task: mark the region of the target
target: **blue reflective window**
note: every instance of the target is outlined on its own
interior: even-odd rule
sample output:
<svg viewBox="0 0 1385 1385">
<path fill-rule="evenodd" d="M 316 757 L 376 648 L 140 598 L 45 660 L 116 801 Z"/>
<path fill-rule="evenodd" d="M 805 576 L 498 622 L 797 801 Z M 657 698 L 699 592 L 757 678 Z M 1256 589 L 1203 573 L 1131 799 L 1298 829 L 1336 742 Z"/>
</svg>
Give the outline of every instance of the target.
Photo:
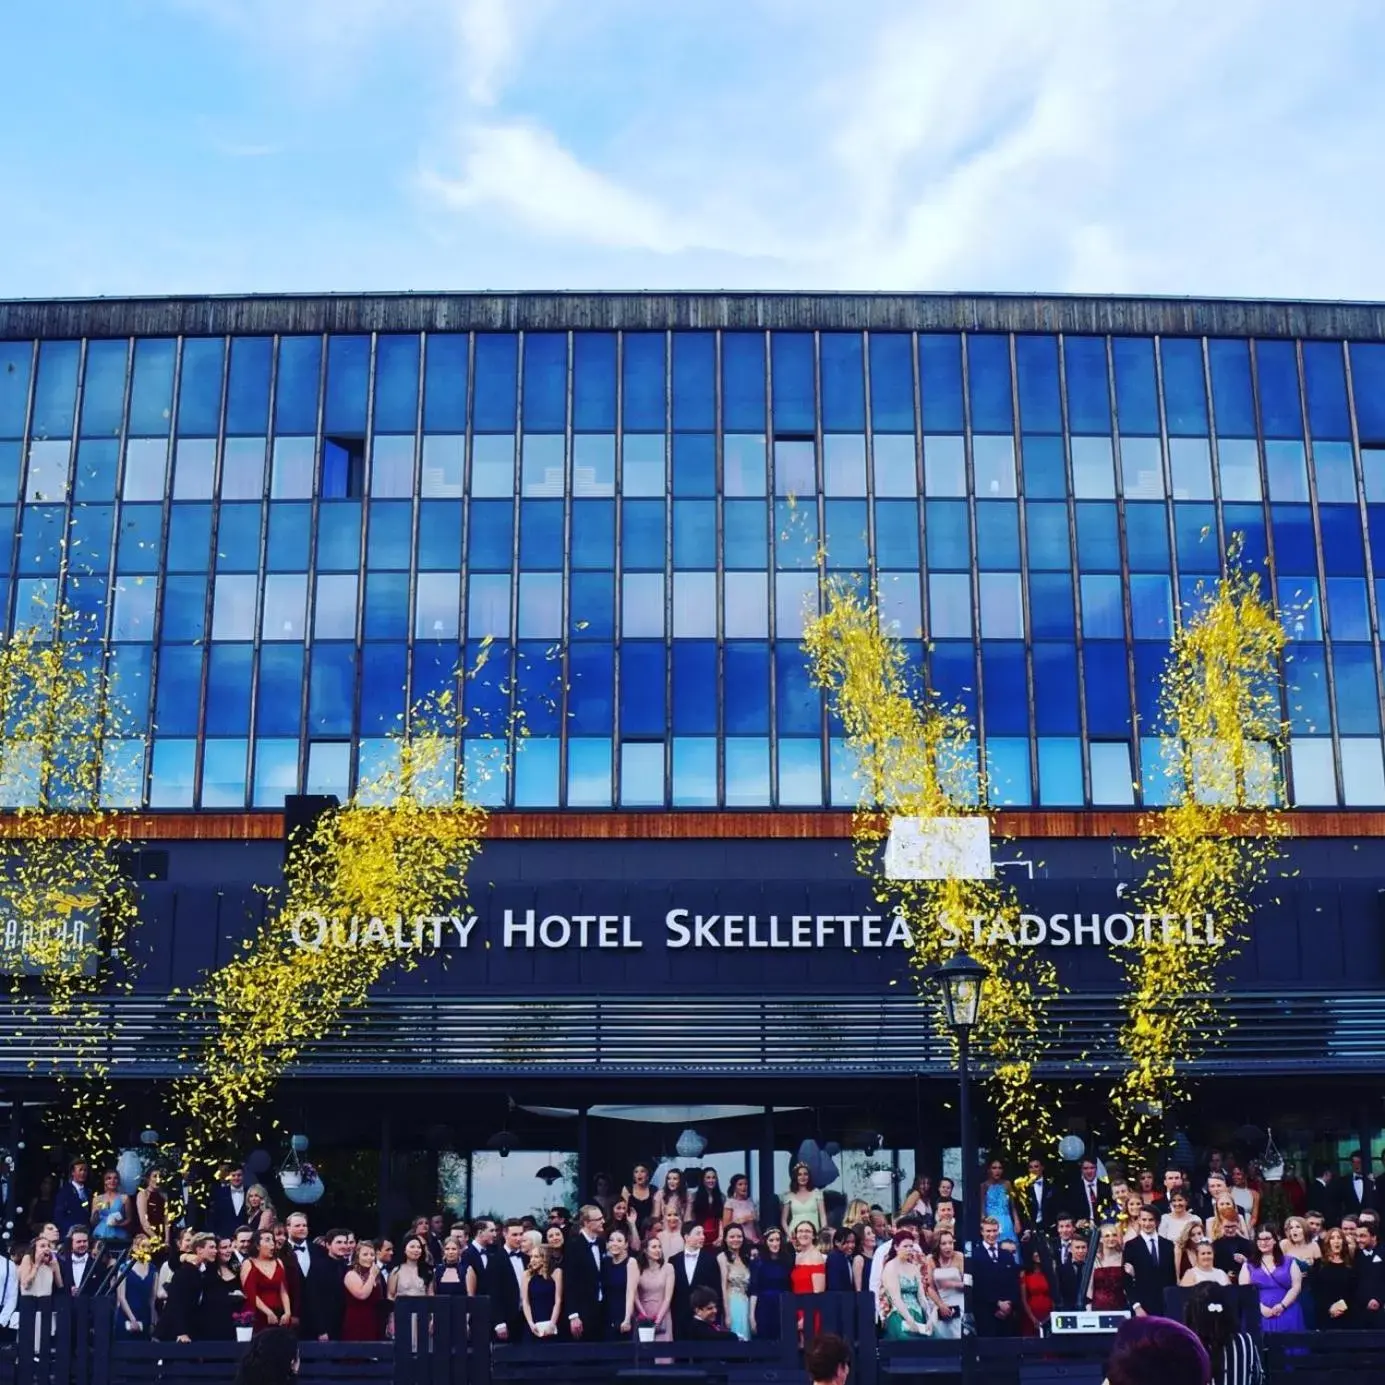
<svg viewBox="0 0 1385 1385">
<path fill-rule="evenodd" d="M 479 333 L 475 340 L 475 375 L 473 389 L 473 427 L 478 432 L 511 432 L 515 430 L 518 358 L 518 338 L 511 333 Z"/>
<path fill-rule="evenodd" d="M 716 567 L 716 502 L 709 500 L 678 500 L 674 502 L 673 521 L 673 550 L 674 566 L 685 569 L 710 569 Z"/>
<path fill-rule="evenodd" d="M 580 331 L 574 334 L 573 355 L 573 426 L 576 431 L 613 433 L 617 427 L 616 406 L 616 338 L 614 333 Z"/>
<path fill-rule="evenodd" d="M 773 426 L 776 434 L 813 434 L 816 422 L 813 349 L 812 333 L 774 332 L 771 338 L 773 411 Z"/>
<path fill-rule="evenodd" d="M 246 792 L 248 739 L 234 739 L 210 740 L 205 745 L 202 772 L 200 805 L 204 808 L 242 808 L 245 804 Z"/>
<path fill-rule="evenodd" d="M 1018 570 L 1020 563 L 1018 525 L 1018 503 L 1013 501 L 979 501 L 976 506 L 978 564 L 982 569 L 997 570 Z"/>
<path fill-rule="evenodd" d="M 109 594 L 106 578 L 71 572 L 65 585 L 65 599 L 75 612 L 89 623 L 88 627 L 97 633 L 105 629 Z M 151 640 L 153 633 L 153 602 L 151 593 L 137 626 L 129 632 L 128 638 L 139 640 Z M 7 600 L 6 584 L 0 584 L 0 601 Z M 115 638 L 120 638 L 126 632 L 117 630 Z"/>
<path fill-rule="evenodd" d="M 1240 535 L 1243 561 L 1250 570 L 1263 570 L 1267 562 L 1268 552 L 1267 535 L 1263 509 L 1257 505 L 1225 505 L 1223 510 L 1225 534 L 1229 545 L 1233 536 Z"/>
<path fill-rule="evenodd" d="M 20 570 L 27 575 L 52 575 L 58 572 L 62 551 L 63 531 L 67 512 L 63 506 L 40 506 L 32 505 L 25 508 L 19 555 Z"/>
<path fill-rule="evenodd" d="M 612 802 L 612 742 L 608 737 L 572 738 L 568 744 L 567 803 L 573 807 L 610 807 Z"/>
<path fill-rule="evenodd" d="M 370 339 L 365 336 L 331 336 L 328 340 L 327 378 L 323 428 L 325 433 L 347 437 L 362 436 L 366 429 L 368 388 L 370 365 Z"/>
<path fill-rule="evenodd" d="M 715 425 L 715 333 L 680 331 L 673 335 L 673 428 L 679 429 L 711 430 Z"/>
<path fill-rule="evenodd" d="M 622 562 L 625 569 L 663 570 L 665 551 L 665 503 L 661 500 L 624 500 L 622 504 Z"/>
<path fill-rule="evenodd" d="M 123 505 L 120 512 L 118 546 L 118 571 L 125 573 L 152 573 L 158 571 L 161 548 L 162 510 L 159 505 Z M 248 551 L 248 570 L 253 570 L 258 561 L 259 530 L 256 522 Z M 206 571 L 208 546 L 204 543 L 195 570 Z M 252 510 L 258 512 L 258 506 L 251 506 Z"/>
<path fill-rule="evenodd" d="M 564 526 L 564 503 L 560 500 L 523 500 L 521 504 L 520 533 L 520 567 L 532 570 L 561 570 L 565 547 L 563 534 Z"/>
<path fill-rule="evenodd" d="M 1303 433 L 1296 354 L 1293 341 L 1256 341 L 1256 358 L 1258 370 L 1260 413 L 1263 432 L 1267 438 L 1301 438 Z"/>
<path fill-rule="evenodd" d="M 1353 391 L 1359 438 L 1363 445 L 1385 443 L 1385 343 L 1369 343 L 1353 342 L 1348 345 L 1353 379 Z"/>
<path fill-rule="evenodd" d="M 912 500 L 877 500 L 875 506 L 876 552 L 878 566 L 882 569 L 916 569 L 919 564 L 919 552 L 918 505 Z M 987 548 L 983 543 L 983 556 Z"/>
<path fill-rule="evenodd" d="M 818 515 L 815 507 L 786 500 L 776 500 L 774 509 L 776 566 L 780 569 L 808 569 L 817 567 L 818 539 Z"/>
<path fill-rule="evenodd" d="M 620 682 L 620 731 L 623 736 L 662 736 L 667 724 L 665 697 L 666 680 L 665 659 L 665 645 L 661 642 L 627 640 L 621 645 Z"/>
<path fill-rule="evenodd" d="M 1220 555 L 1215 509 L 1212 505 L 1178 503 L 1173 506 L 1176 549 L 1180 570 L 1185 573 L 1194 572 L 1209 573 L 1219 571 Z"/>
<path fill-rule="evenodd" d="M 40 343 L 38 371 L 34 392 L 31 438 L 38 439 L 72 437 L 73 430 L 79 357 L 79 343 L 72 341 L 45 341 Z"/>
<path fill-rule="evenodd" d="M 283 572 L 301 572 L 307 569 L 312 520 L 312 506 L 307 503 L 279 503 L 270 506 L 266 565 L 268 570 Z"/>
<path fill-rule="evenodd" d="M 1377 572 L 1385 572 L 1385 506 L 1370 505 L 1367 511 L 1368 530 L 1373 566 Z"/>
<path fill-rule="evenodd" d="M 201 701 L 203 648 L 188 646 L 163 646 L 159 652 L 155 721 L 162 735 L 196 735 Z"/>
<path fill-rule="evenodd" d="M 1073 434 L 1108 434 L 1112 431 L 1107 363 L 1106 340 L 1099 337 L 1068 336 L 1064 341 L 1064 350 L 1068 405 L 1069 427 Z"/>
<path fill-rule="evenodd" d="M 717 731 L 718 679 L 717 674 L 717 646 L 711 641 L 676 640 L 672 646 L 673 728 L 675 734 L 711 735 Z"/>
<path fill-rule="evenodd" d="M 1367 586 L 1363 577 L 1328 577 L 1326 585 L 1327 603 L 1331 633 L 1334 641 L 1370 641 L 1371 627 L 1367 596 Z"/>
<path fill-rule="evenodd" d="M 81 505 L 72 510 L 69 528 L 67 553 L 69 570 L 74 572 L 104 575 L 108 568 L 111 553 L 114 510 L 110 505 Z M 12 536 L 14 510 L 7 508 L 3 512 L 4 522 L 0 529 L 0 553 L 8 553 Z"/>
<path fill-rule="evenodd" d="M 1025 494 L 1031 498 L 1056 499 L 1066 497 L 1068 489 L 1063 441 L 1061 437 L 1026 435 L 1022 441 L 1022 457 Z"/>
<path fill-rule="evenodd" d="M 981 655 L 987 736 L 1027 735 L 1029 718 L 1027 695 L 1028 682 L 1024 646 L 1018 642 L 983 641 Z M 985 620 L 983 595 L 983 630 Z"/>
<path fill-rule="evenodd" d="M 127 432 L 133 437 L 166 437 L 170 432 L 173 395 L 173 382 L 176 342 L 170 339 L 145 338 L 136 340 Z"/>
<path fill-rule="evenodd" d="M 1110 438 L 1098 436 L 1074 436 L 1071 441 L 1073 493 L 1076 497 L 1094 499 L 1114 499 L 1116 494 L 1114 458 Z"/>
<path fill-rule="evenodd" d="M 672 801 L 676 807 L 715 807 L 717 803 L 717 742 L 711 737 L 674 738 L 672 750 Z"/>
<path fill-rule="evenodd" d="M 677 496 L 712 496 L 716 494 L 716 464 L 714 435 L 710 433 L 682 433 L 674 435 L 672 452 L 673 470 L 673 493 Z"/>
<path fill-rule="evenodd" d="M 1072 601 L 1072 578 L 1065 572 L 1035 572 L 1029 579 L 1029 622 L 1036 640 L 1061 640 L 1077 633 Z"/>
<path fill-rule="evenodd" d="M 1035 570 L 1067 570 L 1071 565 L 1068 511 L 1065 503 L 1027 501 L 1025 506 L 1029 564 Z"/>
<path fill-rule="evenodd" d="M 1030 781 L 1030 762 L 1028 741 L 992 736 L 988 731 L 986 746 L 988 785 L 988 802 L 998 806 L 1028 805 L 1032 800 Z"/>
<path fill-rule="evenodd" d="M 723 493 L 727 496 L 764 496 L 767 492 L 767 451 L 764 436 L 757 434 L 728 434 L 723 437 Z"/>
<path fill-rule="evenodd" d="M 536 736 L 526 740 L 514 764 L 514 803 L 516 807 L 553 807 L 558 805 L 560 744 L 557 739 L 541 739 Z"/>
<path fill-rule="evenodd" d="M 726 432 L 762 433 L 765 428 L 765 354 L 763 333 L 727 332 L 722 335 L 722 393 L 723 426 Z"/>
<path fill-rule="evenodd" d="M 1351 435 L 1342 346 L 1336 342 L 1307 341 L 1303 343 L 1304 382 L 1307 401 L 1310 429 L 1315 439 L 1348 439 Z"/>
<path fill-rule="evenodd" d="M 204 339 L 192 338 L 184 341 L 179 391 L 178 434 L 184 437 L 211 437 L 217 434 L 221 402 L 224 353 L 225 345 L 222 339 Z"/>
<path fill-rule="evenodd" d="M 979 497 L 1004 497 L 1017 495 L 1013 442 L 1009 436 L 992 436 L 978 435 L 973 438 L 973 473 L 975 494 Z"/>
<path fill-rule="evenodd" d="M 1059 390 L 1057 338 L 1050 336 L 1018 335 L 1016 339 L 1016 349 L 1021 427 L 1028 433 L 1056 433 L 1061 431 L 1061 410 Z"/>
<path fill-rule="evenodd" d="M 725 564 L 728 568 L 763 569 L 768 566 L 768 514 L 766 502 L 756 500 L 728 500 L 724 502 L 723 533 Z"/>
<path fill-rule="evenodd" d="M 530 734 L 536 736 L 553 736 L 555 746 L 562 722 L 562 686 L 561 663 L 552 644 L 545 642 L 521 642 L 516 649 L 516 708 L 523 716 Z"/>
<path fill-rule="evenodd" d="M 420 641 L 415 643 L 412 670 L 412 695 L 415 703 L 426 698 L 455 693 L 459 663 L 459 650 L 455 641 Z"/>
<path fill-rule="evenodd" d="M 1265 462 L 1271 500 L 1307 502 L 1309 495 L 1305 454 L 1302 442 L 1295 439 L 1265 442 Z"/>
<path fill-rule="evenodd" d="M 381 735 L 397 730 L 406 707 L 407 650 L 402 645 L 376 644 L 364 646 L 362 653 L 363 667 L 370 669 L 370 677 L 362 679 L 360 727 L 362 735 Z"/>
<path fill-rule="evenodd" d="M 108 669 L 113 696 L 119 701 L 131 731 L 147 731 L 149 723 L 152 660 L 153 648 L 146 644 L 119 644 L 110 647 Z"/>
<path fill-rule="evenodd" d="M 263 645 L 259 655 L 259 681 L 256 711 L 256 730 L 259 735 L 297 736 L 301 729 L 301 705 L 304 670 L 304 649 L 301 644 L 286 642 Z"/>
<path fill-rule="evenodd" d="M 367 566 L 374 569 L 407 569 L 410 565 L 410 554 L 412 535 L 412 505 L 406 501 L 378 501 L 370 503 L 367 545 Z"/>
<path fill-rule="evenodd" d="M 725 647 L 725 672 L 723 685 L 725 698 L 725 730 L 728 735 L 765 734 L 769 732 L 769 649 L 767 645 L 728 641 Z"/>
<path fill-rule="evenodd" d="M 508 730 L 512 680 L 512 659 L 510 646 L 502 640 L 496 640 L 483 648 L 477 644 L 463 650 L 462 666 L 467 671 L 463 686 L 465 729 L 469 736 L 504 737 Z"/>
<path fill-rule="evenodd" d="M 579 500 L 572 503 L 571 552 L 571 564 L 574 569 L 609 569 L 614 566 L 615 550 L 615 502 L 608 500 Z"/>
<path fill-rule="evenodd" d="M 965 496 L 968 492 L 964 438 L 959 435 L 929 435 L 924 440 L 924 493 L 929 496 Z"/>
<path fill-rule="evenodd" d="M 1006 335 L 982 333 L 969 336 L 967 342 L 972 428 L 974 432 L 1010 432 L 1013 427 L 1009 349 L 1009 339 Z"/>
<path fill-rule="evenodd" d="M 1091 575 L 1082 577 L 1080 581 L 1083 633 L 1088 640 L 1123 640 L 1125 633 L 1123 602 L 1123 585 L 1119 577 L 1114 575 Z"/>
<path fill-rule="evenodd" d="M 509 575 L 492 575 L 479 574 L 468 577 L 467 620 L 468 633 L 470 637 L 503 636 L 509 634 L 511 621 L 511 580 Z"/>
<path fill-rule="evenodd" d="M 250 699 L 254 649 L 250 644 L 218 642 L 211 646 L 207 685 L 205 735 L 245 735 L 249 731 Z"/>
<path fill-rule="evenodd" d="M 1380 702 L 1376 678 L 1376 663 L 1373 651 L 1369 645 L 1342 644 L 1335 647 L 1332 652 L 1339 733 L 1343 735 L 1374 735 L 1380 731 Z"/>
<path fill-rule="evenodd" d="M 1167 508 L 1162 504 L 1146 503 L 1127 503 L 1125 510 L 1126 533 L 1129 565 L 1132 571 L 1166 571 L 1170 566 Z"/>
<path fill-rule="evenodd" d="M 623 426 L 627 431 L 648 432 L 663 432 L 666 420 L 666 387 L 665 338 L 662 333 L 626 333 L 623 340 Z"/>
<path fill-rule="evenodd" d="M 1218 466 L 1223 501 L 1258 501 L 1262 496 L 1259 448 L 1254 438 L 1239 438 L 1218 437 Z"/>
<path fill-rule="evenodd" d="M 1320 508 L 1319 517 L 1325 571 L 1330 574 L 1345 575 L 1365 574 L 1364 542 L 1361 530 L 1359 512 L 1354 506 L 1325 505 Z"/>
<path fill-rule="evenodd" d="M 445 433 L 460 433 L 466 429 L 466 398 L 469 346 L 466 334 L 453 334 L 431 334 L 427 339 L 424 384 L 424 428 L 426 432 Z"/>
<path fill-rule="evenodd" d="M 529 332 L 524 341 L 523 417 L 525 430 L 533 432 L 563 432 L 566 420 L 567 338 L 565 333 Z"/>
<path fill-rule="evenodd" d="M 207 587 L 207 579 L 204 575 L 166 576 L 164 583 L 164 598 L 162 622 L 162 638 L 167 642 L 198 641 L 204 637 Z"/>
<path fill-rule="evenodd" d="M 275 425 L 277 433 L 304 435 L 316 433 L 322 353 L 322 342 L 320 336 L 291 336 L 282 338 L 279 345 L 279 359 L 275 405 Z"/>
<path fill-rule="evenodd" d="M 1122 643 L 1097 640 L 1084 646 L 1084 688 L 1088 734 L 1094 736 L 1120 735 L 1130 730 L 1131 714 L 1126 662 L 1126 646 Z"/>
<path fill-rule="evenodd" d="M 1321 645 L 1295 644 L 1286 659 L 1285 674 L 1288 687 L 1289 722 L 1293 733 L 1328 734 L 1331 725 L 1325 651 Z"/>
<path fill-rule="evenodd" d="M 1180 500 L 1212 500 L 1213 494 L 1210 448 L 1206 437 L 1186 437 L 1170 439 L 1170 468 L 1173 498 Z"/>
<path fill-rule="evenodd" d="M 456 569 L 461 565 L 462 547 L 462 507 L 460 502 L 435 500 L 421 502 L 419 509 L 418 566 L 423 570 Z"/>
<path fill-rule="evenodd" d="M 1354 504 L 1358 501 L 1353 451 L 1351 442 L 1315 441 L 1313 445 L 1313 469 L 1317 486 L 1317 497 L 1320 504 Z"/>
<path fill-rule="evenodd" d="M 128 343 L 123 340 L 95 340 L 88 343 L 85 378 L 83 388 L 80 432 L 83 437 L 115 437 L 120 433 L 123 412 Z"/>
<path fill-rule="evenodd" d="M 836 431 L 862 431 L 865 426 L 864 369 L 862 338 L 859 333 L 837 332 L 823 332 L 819 338 L 820 367 L 822 386 L 822 417 L 824 429 Z"/>
<path fill-rule="evenodd" d="M 854 500 L 829 500 L 824 503 L 826 557 L 828 566 L 836 570 L 864 571 L 868 564 L 868 544 L 866 502 Z"/>
<path fill-rule="evenodd" d="M 316 566 L 319 571 L 356 571 L 360 565 L 360 542 L 361 508 L 359 502 L 348 501 L 333 503 L 322 503 L 318 508 Z"/>
<path fill-rule="evenodd" d="M 919 359 L 923 428 L 926 433 L 960 433 L 964 426 L 962 391 L 961 340 L 960 335 L 925 333 L 919 336 Z"/>
<path fill-rule="evenodd" d="M 823 444 L 823 486 L 826 495 L 864 497 L 866 493 L 866 440 L 863 434 L 825 434 Z M 896 442 L 908 442 L 897 437 Z"/>
<path fill-rule="evenodd" d="M 334 735 L 351 735 L 356 674 L 356 648 L 351 644 L 317 643 L 312 652 L 312 666 L 309 687 L 309 729 L 311 734 Z"/>
<path fill-rule="evenodd" d="M 961 706 L 969 717 L 974 718 L 977 710 L 975 648 L 970 643 L 954 640 L 939 640 L 933 644 L 929 657 L 929 673 L 933 687 L 945 705 Z"/>
<path fill-rule="evenodd" d="M 768 738 L 738 737 L 725 742 L 726 802 L 729 807 L 760 807 L 769 805 L 769 766 L 770 748 Z"/>
<path fill-rule="evenodd" d="M 0 342 L 0 438 L 18 439 L 23 436 L 28 403 L 29 384 L 32 365 L 32 345 L 26 342 Z"/>
<path fill-rule="evenodd" d="M 372 572 L 367 576 L 364 627 L 364 634 L 367 639 L 406 639 L 409 632 L 408 605 L 409 584 L 407 574 Z"/>
<path fill-rule="evenodd" d="M 1161 704 L 1161 688 L 1164 671 L 1169 659 L 1168 643 L 1137 642 L 1134 647 L 1136 707 L 1143 732 L 1162 731 L 1164 724 L 1163 710 Z"/>
<path fill-rule="evenodd" d="M 418 403 L 420 337 L 411 335 L 381 335 L 377 340 L 374 408 L 372 426 L 375 433 L 414 433 L 417 425 Z"/>
<path fill-rule="evenodd" d="M 913 433 L 915 420 L 914 407 L 911 338 L 906 333 L 886 333 L 872 332 L 869 339 L 872 427 L 878 433 Z"/>
<path fill-rule="evenodd" d="M 1299 576 L 1280 573 L 1279 578 L 1279 591 L 1280 607 L 1284 614 L 1284 624 L 1290 639 L 1297 641 L 1320 641 L 1323 637 L 1323 631 L 1317 579 L 1310 576 Z"/>
<path fill-rule="evenodd" d="M 1216 427 L 1218 435 L 1232 437 L 1254 437 L 1256 433 L 1255 414 L 1248 342 L 1237 339 L 1208 339 L 1208 349 Z"/>
<path fill-rule="evenodd" d="M 929 500 L 925 506 L 925 540 L 929 567 L 939 569 L 969 569 L 972 564 L 970 535 L 966 501 Z"/>
<path fill-rule="evenodd" d="M 1121 566 L 1116 505 L 1112 502 L 1081 501 L 1076 506 L 1079 569 L 1088 572 L 1119 571 Z"/>
<path fill-rule="evenodd" d="M 1130 579 L 1130 596 L 1133 633 L 1136 640 L 1168 639 L 1171 635 L 1173 615 L 1171 581 L 1165 574 L 1134 574 Z"/>
<path fill-rule="evenodd" d="M 569 649 L 568 708 L 570 733 L 576 736 L 609 734 L 613 728 L 614 698 L 613 650 L 607 645 L 576 643 Z"/>
<path fill-rule="evenodd" d="M 1200 339 L 1164 338 L 1161 343 L 1165 408 L 1167 428 L 1170 436 L 1195 436 L 1208 434 L 1209 428 L 1201 343 Z"/>
<path fill-rule="evenodd" d="M 1093 742 L 1090 747 L 1092 801 L 1094 805 L 1134 805 L 1134 787 L 1130 744 L 1125 741 Z"/>
<path fill-rule="evenodd" d="M 1115 372 L 1118 423 L 1121 433 L 1152 435 L 1159 433 L 1159 415 L 1155 373 L 1153 339 L 1138 337 L 1115 337 L 1111 343 Z"/>
<path fill-rule="evenodd" d="M 1081 744 L 1079 740 L 1066 738 L 1041 738 L 1038 745 L 1040 801 L 1044 806 L 1079 805 L 1084 802 Z"/>
<path fill-rule="evenodd" d="M 1309 507 L 1302 505 L 1272 505 L 1271 518 L 1277 569 L 1282 573 L 1310 575 L 1317 571 L 1316 550 Z"/>
<path fill-rule="evenodd" d="M 267 433 L 272 340 L 268 338 L 237 337 L 232 339 L 226 408 L 226 431 L 228 435 L 260 436 Z"/>
<path fill-rule="evenodd" d="M 456 639 L 459 635 L 460 575 L 454 571 L 442 572 L 420 572 L 417 579 L 415 594 L 414 635 L 416 639 Z"/>
<path fill-rule="evenodd" d="M 796 737 L 783 739 L 778 742 L 778 804 L 782 806 L 821 806 L 823 801 L 822 766 L 822 749 L 820 740 Z"/>
<path fill-rule="evenodd" d="M 610 640 L 614 634 L 614 576 L 608 572 L 588 573 L 574 572 L 570 580 L 570 638 L 582 640 Z"/>
<path fill-rule="evenodd" d="M 207 570 L 211 546 L 211 506 L 207 504 L 178 503 L 170 507 L 167 566 L 170 571 L 203 572 Z M 129 516 L 130 511 L 127 507 L 123 519 Z"/>
</svg>

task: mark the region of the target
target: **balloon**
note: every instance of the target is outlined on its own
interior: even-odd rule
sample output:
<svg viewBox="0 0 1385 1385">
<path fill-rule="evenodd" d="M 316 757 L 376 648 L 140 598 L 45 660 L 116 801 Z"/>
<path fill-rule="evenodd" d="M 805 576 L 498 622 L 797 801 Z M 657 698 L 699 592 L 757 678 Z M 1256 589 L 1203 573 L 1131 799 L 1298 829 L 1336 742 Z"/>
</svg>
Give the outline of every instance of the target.
<svg viewBox="0 0 1385 1385">
<path fill-rule="evenodd" d="M 820 1152 L 817 1157 L 810 1166 L 815 1187 L 820 1189 L 828 1186 L 838 1178 L 840 1170 L 833 1159 L 824 1152 Z"/>
<path fill-rule="evenodd" d="M 253 1174 L 261 1174 L 267 1171 L 272 1165 L 272 1158 L 268 1151 L 261 1149 L 256 1149 L 247 1157 L 245 1169 Z"/>
<path fill-rule="evenodd" d="M 325 1191 L 325 1186 L 319 1177 L 310 1183 L 302 1183 L 293 1187 L 285 1187 L 284 1192 L 289 1201 L 299 1206 L 307 1206 L 317 1203 L 322 1197 Z"/>
<path fill-rule="evenodd" d="M 802 1141 L 796 1153 L 794 1162 L 805 1164 L 811 1169 L 820 1152 L 818 1144 L 814 1139 L 809 1138 Z"/>
<path fill-rule="evenodd" d="M 1059 1152 L 1062 1159 L 1068 1162 L 1075 1162 L 1081 1159 L 1085 1152 L 1085 1144 L 1081 1137 L 1075 1134 L 1067 1134 L 1059 1141 Z"/>
<path fill-rule="evenodd" d="M 841 1153 L 842 1147 L 840 1143 L 836 1141 L 828 1141 L 823 1146 L 823 1152 L 828 1156 L 834 1158 Z"/>
<path fill-rule="evenodd" d="M 117 1159 L 116 1170 L 120 1180 L 120 1190 L 127 1195 L 135 1194 L 144 1171 L 144 1162 L 139 1150 L 130 1148 L 122 1151 Z"/>
<path fill-rule="evenodd" d="M 294 1134 L 291 1139 L 291 1144 L 292 1148 L 295 1152 L 302 1153 L 308 1150 L 309 1146 L 309 1140 L 306 1135 L 298 1134 Z"/>
</svg>

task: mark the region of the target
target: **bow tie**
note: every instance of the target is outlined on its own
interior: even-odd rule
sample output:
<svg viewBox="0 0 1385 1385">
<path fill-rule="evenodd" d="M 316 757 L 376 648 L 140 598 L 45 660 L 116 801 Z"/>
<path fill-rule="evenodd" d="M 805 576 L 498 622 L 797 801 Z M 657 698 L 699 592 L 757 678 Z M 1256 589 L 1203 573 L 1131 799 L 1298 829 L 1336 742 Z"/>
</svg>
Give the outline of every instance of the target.
<svg viewBox="0 0 1385 1385">
<path fill-rule="evenodd" d="M 524 1260 L 523 1252 L 518 1250 L 515 1250 L 507 1252 L 510 1258 Z"/>
</svg>

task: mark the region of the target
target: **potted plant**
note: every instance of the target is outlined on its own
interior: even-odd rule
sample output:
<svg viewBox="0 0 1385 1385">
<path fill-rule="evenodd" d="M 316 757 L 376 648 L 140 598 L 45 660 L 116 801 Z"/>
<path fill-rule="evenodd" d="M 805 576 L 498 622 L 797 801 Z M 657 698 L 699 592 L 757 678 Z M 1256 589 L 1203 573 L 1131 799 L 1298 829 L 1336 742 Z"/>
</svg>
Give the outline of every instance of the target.
<svg viewBox="0 0 1385 1385">
<path fill-rule="evenodd" d="M 250 1342 L 253 1332 L 254 1313 L 250 1310 L 244 1310 L 233 1314 L 232 1319 L 235 1329 L 237 1342 Z"/>
<path fill-rule="evenodd" d="M 866 1176 L 871 1187 L 878 1191 L 887 1191 L 892 1187 L 897 1176 L 897 1171 L 889 1160 L 869 1160 L 864 1166 L 863 1171 Z"/>
</svg>

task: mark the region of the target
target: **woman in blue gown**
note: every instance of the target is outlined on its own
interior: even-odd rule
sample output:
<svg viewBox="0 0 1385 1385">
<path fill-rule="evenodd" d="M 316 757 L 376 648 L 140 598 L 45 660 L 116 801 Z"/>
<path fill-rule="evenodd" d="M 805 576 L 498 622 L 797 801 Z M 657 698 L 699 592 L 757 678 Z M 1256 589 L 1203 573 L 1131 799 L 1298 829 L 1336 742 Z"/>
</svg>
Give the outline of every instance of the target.
<svg viewBox="0 0 1385 1385">
<path fill-rule="evenodd" d="M 749 1293 L 754 1334 L 756 1338 L 774 1340 L 780 1337 L 781 1297 L 790 1291 L 792 1256 L 786 1254 L 783 1234 L 780 1228 L 772 1227 L 765 1234 L 758 1258 L 752 1266 Z"/>
</svg>

